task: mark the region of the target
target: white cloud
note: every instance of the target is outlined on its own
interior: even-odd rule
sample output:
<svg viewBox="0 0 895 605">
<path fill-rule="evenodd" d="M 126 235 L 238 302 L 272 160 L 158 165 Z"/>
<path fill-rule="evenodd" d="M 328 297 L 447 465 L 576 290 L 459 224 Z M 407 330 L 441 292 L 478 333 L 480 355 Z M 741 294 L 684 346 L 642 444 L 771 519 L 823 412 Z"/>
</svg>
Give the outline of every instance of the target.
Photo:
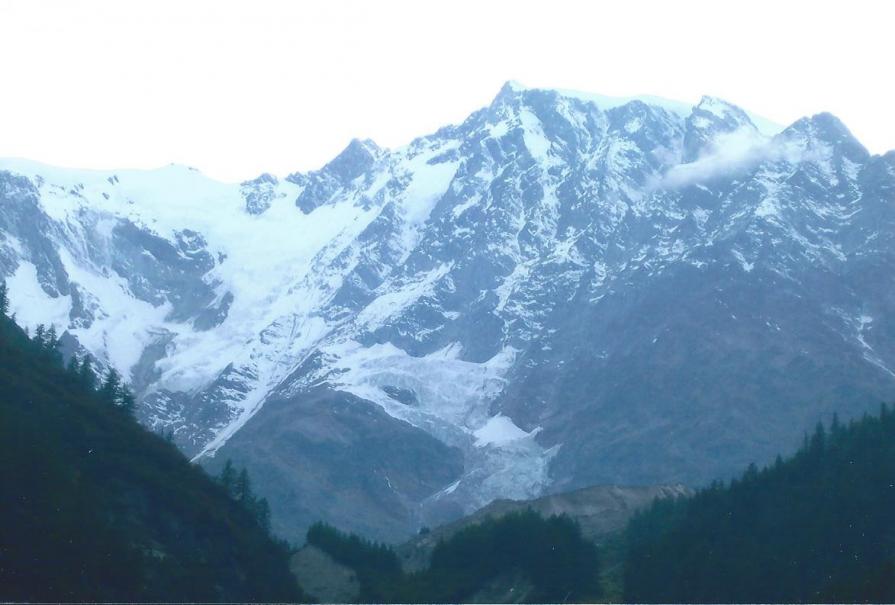
<svg viewBox="0 0 895 605">
<path fill-rule="evenodd" d="M 744 127 L 735 131 L 718 136 L 698 159 L 692 162 L 675 166 L 668 171 L 656 188 L 678 188 L 694 184 L 699 184 L 721 175 L 726 175 L 747 169 L 773 154 L 776 146 L 771 140 L 749 127 Z"/>
</svg>

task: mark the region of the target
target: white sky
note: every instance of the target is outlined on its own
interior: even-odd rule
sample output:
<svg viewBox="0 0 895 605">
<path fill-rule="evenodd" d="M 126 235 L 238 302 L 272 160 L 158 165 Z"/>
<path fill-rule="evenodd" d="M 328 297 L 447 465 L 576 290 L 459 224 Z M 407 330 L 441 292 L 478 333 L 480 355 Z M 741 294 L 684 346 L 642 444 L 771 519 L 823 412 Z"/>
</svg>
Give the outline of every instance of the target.
<svg viewBox="0 0 895 605">
<path fill-rule="evenodd" d="M 735 2 L 539 1 L 328 1 L 0 0 L 0 157 L 23 157 L 59 165 L 89 168 L 155 167 L 172 162 L 189 164 L 220 180 L 242 180 L 266 171 L 279 175 L 319 167 L 340 151 L 352 137 L 371 138 L 382 146 L 395 147 L 452 122 L 489 103 L 504 81 L 514 79 L 533 87 L 558 87 L 619 96 L 651 94 L 694 103 L 703 93 L 719 96 L 782 124 L 819 111 L 832 111 L 876 154 L 895 148 L 895 86 L 892 79 L 894 2 L 876 0 L 829 3 L 788 0 Z"/>
</svg>

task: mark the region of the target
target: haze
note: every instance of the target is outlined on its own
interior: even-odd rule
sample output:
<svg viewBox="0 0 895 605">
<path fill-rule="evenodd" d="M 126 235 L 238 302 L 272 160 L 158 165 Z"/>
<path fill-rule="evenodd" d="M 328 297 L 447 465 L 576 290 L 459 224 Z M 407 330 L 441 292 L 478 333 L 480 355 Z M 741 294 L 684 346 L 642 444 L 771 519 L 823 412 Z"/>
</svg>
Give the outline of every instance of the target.
<svg viewBox="0 0 895 605">
<path fill-rule="evenodd" d="M 874 154 L 895 148 L 894 93 L 886 63 L 893 54 L 890 31 L 895 15 L 893 3 L 854 2 L 836 5 L 818 2 L 663 2 L 487 1 L 416 2 L 146 1 L 132 2 L 0 0 L 0 65 L 4 74 L 0 106 L 0 157 L 24 157 L 53 164 L 83 168 L 155 167 L 173 162 L 194 166 L 217 179 L 236 182 L 268 171 L 280 175 L 319 167 L 340 151 L 352 137 L 369 138 L 391 148 L 463 118 L 492 99 L 504 81 L 514 79 L 533 87 L 554 87 L 621 96 L 648 94 L 695 103 L 703 93 L 718 96 L 782 124 L 819 111 L 835 112 Z"/>
</svg>

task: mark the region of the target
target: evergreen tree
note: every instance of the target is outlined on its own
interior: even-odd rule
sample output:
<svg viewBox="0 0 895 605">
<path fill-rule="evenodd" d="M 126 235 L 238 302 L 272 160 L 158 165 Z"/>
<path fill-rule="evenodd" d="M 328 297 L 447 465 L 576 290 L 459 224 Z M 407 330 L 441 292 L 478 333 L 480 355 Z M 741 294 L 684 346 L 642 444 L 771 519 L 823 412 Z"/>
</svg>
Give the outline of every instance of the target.
<svg viewBox="0 0 895 605">
<path fill-rule="evenodd" d="M 95 389 L 97 379 L 92 367 L 89 357 L 85 356 L 82 360 L 79 370 L 79 381 L 84 388 L 91 391 Z"/>
<path fill-rule="evenodd" d="M 70 358 L 66 367 L 66 371 L 73 377 L 77 379 L 80 375 L 81 367 L 79 358 L 75 355 L 72 355 Z"/>
<path fill-rule="evenodd" d="M 818 422 L 814 434 L 811 439 L 810 447 L 812 451 L 821 452 L 826 448 L 827 432 L 822 422 Z"/>
<path fill-rule="evenodd" d="M 55 326 L 51 324 L 46 333 L 44 349 L 52 361 L 58 365 L 62 366 L 62 356 L 58 349 L 59 345 L 59 340 Z"/>
<path fill-rule="evenodd" d="M 252 493 L 251 483 L 246 469 L 244 467 L 239 473 L 234 486 L 234 498 L 242 504 L 246 505 L 251 503 L 253 498 Z"/>
<path fill-rule="evenodd" d="M 218 479 L 229 495 L 234 496 L 237 476 L 231 460 L 229 459 L 225 462 Z"/>
<path fill-rule="evenodd" d="M 46 349 L 50 351 L 55 351 L 59 343 L 58 339 L 58 335 L 54 324 L 51 324 L 49 328 L 46 333 L 46 337 L 45 344 Z"/>
<path fill-rule="evenodd" d="M 102 385 L 99 390 L 99 395 L 102 401 L 110 405 L 117 405 L 119 402 L 121 383 L 120 375 L 114 368 L 110 368 Z"/>
<path fill-rule="evenodd" d="M 255 516 L 259 524 L 266 532 L 270 532 L 270 508 L 266 498 L 260 498 L 255 501 L 254 506 L 254 510 Z"/>
<path fill-rule="evenodd" d="M 119 390 L 119 404 L 123 411 L 130 415 L 134 414 L 136 405 L 134 393 L 126 385 L 122 385 Z"/>
<path fill-rule="evenodd" d="M 46 344 L 46 329 L 43 323 L 36 325 L 34 336 L 32 340 L 37 346 L 38 350 L 43 350 Z"/>
<path fill-rule="evenodd" d="M 7 286 L 4 279 L 4 281 L 0 281 L 0 315 L 5 316 L 9 313 L 9 304 L 8 291 Z"/>
</svg>

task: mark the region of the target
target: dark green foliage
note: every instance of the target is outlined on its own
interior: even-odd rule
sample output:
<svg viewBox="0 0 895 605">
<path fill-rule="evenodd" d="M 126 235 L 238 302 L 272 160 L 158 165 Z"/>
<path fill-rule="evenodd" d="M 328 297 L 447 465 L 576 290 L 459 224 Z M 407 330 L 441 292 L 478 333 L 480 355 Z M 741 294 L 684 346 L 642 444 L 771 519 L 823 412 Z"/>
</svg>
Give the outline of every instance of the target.
<svg viewBox="0 0 895 605">
<path fill-rule="evenodd" d="M 8 291 L 7 286 L 4 279 L 4 281 L 0 281 L 0 316 L 7 316 L 9 311 L 9 304 Z"/>
<path fill-rule="evenodd" d="M 92 390 L 95 388 L 97 379 L 92 367 L 91 363 L 88 357 L 84 357 L 81 361 L 81 364 L 79 369 L 77 381 L 83 389 Z"/>
<path fill-rule="evenodd" d="M 135 408 L 135 397 L 127 385 L 123 383 L 119 374 L 114 368 L 110 368 L 107 373 L 105 378 L 98 390 L 97 395 L 102 402 L 111 407 L 116 407 L 128 414 L 133 415 Z M 88 365 L 82 380 L 86 384 L 91 384 L 96 380 L 91 376 L 86 373 L 88 372 L 92 373 Z M 88 363 L 85 358 L 84 365 Z"/>
<path fill-rule="evenodd" d="M 235 484 L 233 496 L 236 501 L 244 505 L 248 505 L 253 497 L 252 492 L 251 483 L 246 469 L 244 467 L 237 476 Z"/>
<path fill-rule="evenodd" d="M 32 340 L 34 346 L 33 350 L 47 362 L 53 365 L 60 365 L 62 362 L 62 357 L 58 350 L 59 342 L 55 326 L 51 326 L 48 330 L 43 324 L 39 324 L 35 330 L 35 334 Z"/>
<path fill-rule="evenodd" d="M 856 601 L 871 603 L 883 603 L 895 601 L 895 559 L 891 559 L 878 565 L 871 565 L 866 568 L 842 575 L 833 582 L 822 592 L 818 600 L 824 602 L 840 603 Z"/>
<path fill-rule="evenodd" d="M 76 355 L 72 355 L 69 360 L 66 366 L 66 371 L 71 377 L 75 377 L 79 376 L 81 369 L 81 364 L 80 360 Z"/>
<path fill-rule="evenodd" d="M 446 602 L 466 600 L 491 579 L 505 573 L 520 572 L 534 585 L 526 600 L 532 602 L 590 602 L 600 598 L 599 565 L 596 546 L 582 538 L 577 523 L 565 516 L 543 518 L 533 511 L 507 514 L 499 519 L 489 519 L 480 524 L 467 527 L 436 547 L 433 553 L 427 580 L 435 600 Z"/>
<path fill-rule="evenodd" d="M 347 536 L 327 526 L 317 524 L 309 531 L 308 542 L 327 552 L 337 561 L 356 570 L 361 586 L 361 600 L 391 602 L 465 602 L 475 598 L 493 582 L 503 577 L 513 581 L 521 577 L 529 585 L 518 589 L 530 588 L 525 597 L 530 602 L 563 602 L 594 601 L 601 596 L 599 563 L 596 547 L 582 537 L 576 523 L 566 517 L 543 518 L 530 510 L 488 520 L 462 530 L 434 548 L 429 569 L 413 574 L 402 574 L 396 554 L 388 548 L 353 536 Z"/>
<path fill-rule="evenodd" d="M 323 523 L 316 523 L 307 532 L 307 542 L 326 552 L 336 561 L 354 570 L 357 574 L 361 590 L 359 597 L 360 602 L 392 602 L 404 600 L 398 597 L 406 580 L 401 570 L 400 562 L 392 549 L 383 544 L 376 543 L 354 535 L 347 535 L 332 527 Z"/>
<path fill-rule="evenodd" d="M 132 392 L 126 386 L 122 386 L 119 391 L 118 402 L 119 407 L 125 412 L 130 415 L 133 415 L 135 408 L 135 398 Z"/>
<path fill-rule="evenodd" d="M 32 339 L 39 349 L 41 349 L 44 347 L 45 339 L 45 328 L 44 324 L 38 324 L 35 329 L 35 334 Z"/>
<path fill-rule="evenodd" d="M 229 458 L 217 479 L 226 492 L 248 512 L 254 516 L 258 524 L 266 531 L 270 532 L 270 508 L 266 498 L 259 498 L 253 493 L 250 480 L 247 472 L 244 468 L 237 474 Z"/>
<path fill-rule="evenodd" d="M 101 400 L 108 405 L 117 405 L 121 386 L 121 380 L 119 374 L 114 368 L 110 368 L 104 380 L 97 393 Z"/>
<path fill-rule="evenodd" d="M 629 546 L 626 564 L 624 600 L 632 602 L 714 602 L 895 601 L 895 417 L 884 405 L 879 418 L 865 418 L 844 428 L 836 417 L 829 430 L 820 424 L 796 456 L 761 470 L 751 466 L 742 477 L 726 486 L 716 483 L 691 498 L 677 501 L 660 501 L 631 521 L 626 533 Z"/>
<path fill-rule="evenodd" d="M 141 428 L 131 417 L 111 408 L 86 384 L 82 372 L 86 362 L 66 372 L 60 360 L 47 355 L 48 330 L 32 341 L 8 319 L 0 318 L 0 486 L 0 601 L 292 601 L 302 598 L 287 567 L 288 552 L 259 526 L 255 517 L 234 501 L 199 468 L 192 465 L 171 444 Z"/>
<path fill-rule="evenodd" d="M 225 463 L 225 464 L 218 478 L 219 483 L 223 486 L 227 493 L 232 495 L 235 486 L 236 476 L 236 472 L 229 458 Z"/>
</svg>

